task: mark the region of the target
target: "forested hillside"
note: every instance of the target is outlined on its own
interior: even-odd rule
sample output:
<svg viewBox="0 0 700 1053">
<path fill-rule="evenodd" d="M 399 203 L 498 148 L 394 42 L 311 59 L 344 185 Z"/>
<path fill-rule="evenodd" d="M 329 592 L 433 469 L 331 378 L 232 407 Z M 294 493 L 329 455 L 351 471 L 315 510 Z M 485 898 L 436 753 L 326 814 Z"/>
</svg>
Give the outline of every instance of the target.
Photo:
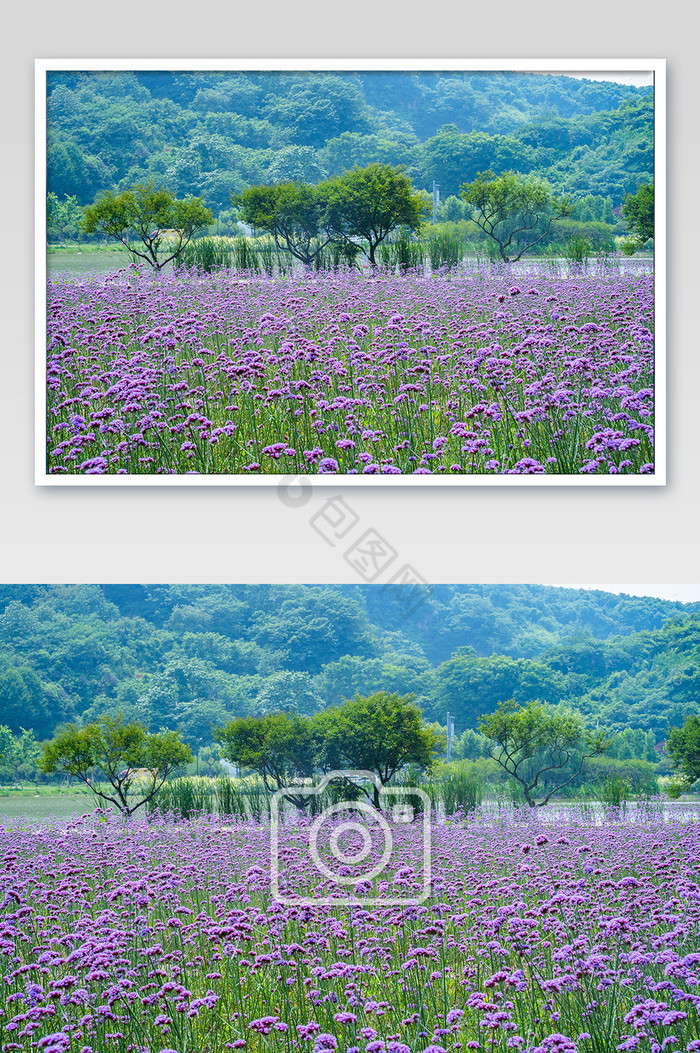
<svg viewBox="0 0 700 1053">
<path fill-rule="evenodd" d="M 513 585 L 437 585 L 424 602 L 408 614 L 404 594 L 378 586 L 207 585 L 1 586 L 0 591 L 0 725 L 33 728 L 38 738 L 48 737 L 62 720 L 84 720 L 119 709 L 154 726 L 179 726 L 188 742 L 211 741 L 211 727 L 230 716 L 293 709 L 308 713 L 348 697 L 381 689 L 415 694 L 429 719 L 443 722 L 446 709 L 455 715 L 458 734 L 476 726 L 477 718 L 507 698 L 570 702 L 614 731 L 630 726 L 664 736 L 667 726 L 698 710 L 700 699 L 700 605 L 543 586 Z"/>
<path fill-rule="evenodd" d="M 261 72 L 255 73 L 99 72 L 59 71 L 48 75 L 48 191 L 76 196 L 80 204 L 90 203 L 99 191 L 120 189 L 151 178 L 179 195 L 200 195 L 216 215 L 231 208 L 231 196 L 250 185 L 290 179 L 313 183 L 353 166 L 379 162 L 405 166 L 416 188 L 431 191 L 433 179 L 440 184 L 443 203 L 480 170 L 534 172 L 549 179 L 555 189 L 579 200 L 591 195 L 618 208 L 626 195 L 653 177 L 653 89 L 537 73 L 495 72 Z"/>
</svg>

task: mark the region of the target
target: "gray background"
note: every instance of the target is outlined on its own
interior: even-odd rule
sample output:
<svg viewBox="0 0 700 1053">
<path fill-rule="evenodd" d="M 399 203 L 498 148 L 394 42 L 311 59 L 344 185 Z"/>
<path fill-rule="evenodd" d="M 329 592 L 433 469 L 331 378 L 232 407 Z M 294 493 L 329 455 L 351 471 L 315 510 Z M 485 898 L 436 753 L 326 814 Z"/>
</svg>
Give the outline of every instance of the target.
<svg viewBox="0 0 700 1053">
<path fill-rule="evenodd" d="M 33 19 L 2 17 L 2 155 L 2 323 L 0 327 L 1 581 L 360 581 L 358 573 L 342 556 L 349 543 L 373 528 L 397 551 L 392 569 L 407 563 L 431 581 L 700 581 L 698 442 L 700 354 L 698 343 L 700 291 L 698 200 L 700 136 L 698 25 L 690 3 L 598 0 L 584 4 L 505 0 L 493 5 L 357 2 L 341 7 L 331 3 L 239 3 L 127 2 L 107 8 L 90 2 L 35 3 Z M 668 483 L 666 487 L 429 488 L 348 488 L 344 495 L 357 520 L 352 533 L 332 545 L 308 523 L 341 488 L 314 489 L 300 508 L 282 503 L 276 488 L 34 487 L 33 304 L 33 59 L 38 58 L 262 57 L 666 58 L 668 62 L 668 347 L 667 351 Z"/>
</svg>

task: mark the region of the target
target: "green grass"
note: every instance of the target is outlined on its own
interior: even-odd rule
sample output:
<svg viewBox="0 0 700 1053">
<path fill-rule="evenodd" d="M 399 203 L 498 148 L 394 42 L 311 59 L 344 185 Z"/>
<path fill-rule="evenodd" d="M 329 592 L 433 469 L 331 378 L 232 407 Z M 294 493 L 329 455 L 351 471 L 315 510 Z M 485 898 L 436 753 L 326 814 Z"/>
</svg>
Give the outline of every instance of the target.
<svg viewBox="0 0 700 1053">
<path fill-rule="evenodd" d="M 47 253 L 47 270 L 50 275 L 61 273 L 68 273 L 81 274 L 93 271 L 100 273 L 107 273 L 128 266 L 130 262 L 128 253 L 123 249 L 116 247 L 114 249 L 101 246 L 83 245 L 70 245 L 62 248 L 52 246 Z"/>
<path fill-rule="evenodd" d="M 0 819 L 24 817 L 36 819 L 45 819 L 53 816 L 68 817 L 75 813 L 83 814 L 94 810 L 95 804 L 92 795 L 85 792 L 70 792 L 49 795 L 38 793 L 30 797 L 24 791 L 14 792 L 7 796 L 0 796 Z"/>
</svg>

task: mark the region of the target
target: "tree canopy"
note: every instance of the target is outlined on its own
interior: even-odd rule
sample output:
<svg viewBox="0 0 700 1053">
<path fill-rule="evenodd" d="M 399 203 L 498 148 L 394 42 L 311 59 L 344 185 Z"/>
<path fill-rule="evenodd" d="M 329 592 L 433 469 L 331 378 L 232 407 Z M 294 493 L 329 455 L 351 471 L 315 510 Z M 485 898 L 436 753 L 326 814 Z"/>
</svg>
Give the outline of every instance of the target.
<svg viewBox="0 0 700 1053">
<path fill-rule="evenodd" d="M 229 192 L 289 180 L 315 183 L 359 164 L 403 164 L 415 187 L 429 190 L 435 178 L 445 199 L 484 168 L 529 172 L 548 179 L 559 194 L 611 196 L 615 208 L 641 184 L 653 178 L 653 88 L 587 81 L 564 76 L 502 71 L 179 71 L 149 70 L 112 72 L 55 70 L 48 74 L 47 188 L 59 197 L 73 194 L 81 205 L 91 202 L 100 190 L 116 192 L 151 179 L 169 186 L 178 197 L 199 195 L 214 212 L 228 209 Z"/>
<path fill-rule="evenodd" d="M 700 716 L 694 715 L 687 718 L 681 727 L 671 728 L 666 744 L 666 750 L 671 758 L 674 769 L 681 781 L 681 788 L 690 788 L 700 777 Z"/>
<path fill-rule="evenodd" d="M 126 723 L 120 713 L 114 717 L 106 716 L 82 727 L 70 724 L 43 745 L 39 768 L 46 773 L 63 772 L 83 781 L 97 797 L 115 806 L 127 818 L 155 795 L 172 772 L 193 759 L 189 748 L 181 741 L 177 732 L 166 730 L 156 734 L 149 733 L 143 725 L 137 722 Z M 99 780 L 104 780 L 112 789 L 107 789 Z"/>
<path fill-rule="evenodd" d="M 146 185 L 139 184 L 118 194 L 106 191 L 84 210 L 82 229 L 87 233 L 102 232 L 125 246 L 133 258 L 143 260 L 158 272 L 168 263 L 176 259 L 198 231 L 213 222 L 214 217 L 200 198 L 191 197 L 181 200 L 177 199 L 167 190 L 158 188 L 151 182 Z"/>
<path fill-rule="evenodd" d="M 318 744 L 315 726 L 312 719 L 286 713 L 273 713 L 255 718 L 240 718 L 230 722 L 217 732 L 217 739 L 221 746 L 222 756 L 260 775 L 267 789 L 281 789 L 311 776 L 317 762 Z M 299 808 L 306 807 L 309 799 L 307 795 L 289 793 L 288 798 Z"/>
<path fill-rule="evenodd" d="M 273 237 L 278 248 L 286 248 L 295 258 L 308 265 L 312 263 L 322 250 L 331 240 L 330 235 L 322 231 L 326 211 L 323 193 L 314 186 L 287 181 L 271 186 L 252 186 L 235 197 L 232 202 L 239 207 L 242 220 L 257 230 L 269 232 Z"/>
<path fill-rule="evenodd" d="M 622 213 L 626 220 L 630 229 L 634 233 L 633 245 L 640 248 L 649 240 L 654 238 L 654 180 L 647 184 L 642 184 L 635 193 L 626 195 L 622 208 Z"/>
<path fill-rule="evenodd" d="M 437 752 L 446 745 L 437 731 L 424 723 L 423 716 L 412 695 L 402 696 L 381 690 L 367 697 L 357 696 L 341 705 L 329 708 L 315 718 L 315 725 L 319 730 L 322 742 L 324 770 L 345 768 L 372 772 L 384 786 L 399 772 L 408 765 L 416 765 L 425 770 L 430 770 L 435 762 Z M 379 787 L 374 783 L 371 789 L 374 806 L 380 808 Z"/>
<path fill-rule="evenodd" d="M 326 222 L 333 235 L 351 244 L 359 237 L 367 242 L 366 254 L 371 265 L 376 266 L 376 248 L 392 231 L 401 226 L 417 231 L 427 210 L 427 206 L 422 196 L 413 191 L 409 177 L 400 169 L 387 164 L 374 163 L 362 168 L 356 166 L 340 175 L 332 177 L 321 185 L 327 201 Z"/>
<path fill-rule="evenodd" d="M 49 738 L 62 723 L 86 724 L 121 710 L 127 720 L 139 720 L 151 728 L 178 728 L 190 746 L 211 744 L 211 724 L 220 727 L 232 718 L 295 710 L 306 717 L 345 698 L 379 692 L 413 694 L 427 719 L 444 721 L 446 708 L 455 716 L 457 734 L 476 728 L 479 715 L 494 709 L 501 699 L 563 701 L 614 732 L 629 727 L 653 733 L 658 744 L 668 730 L 697 712 L 700 695 L 700 605 L 596 591 L 532 585 L 434 585 L 419 608 L 408 611 L 400 591 L 369 585 L 326 586 L 194 584 L 0 585 L 0 720 L 17 736 L 26 727 L 40 740 Z"/>
<path fill-rule="evenodd" d="M 554 708 L 533 700 L 522 706 L 511 700 L 499 703 L 494 713 L 482 717 L 479 723 L 479 730 L 489 741 L 487 752 L 520 786 L 527 804 L 531 807 L 546 805 L 555 793 L 559 792 L 579 775 L 587 758 L 598 756 L 607 750 L 608 744 L 603 733 L 587 731 L 579 715 L 563 708 Z M 538 785 L 544 774 L 559 772 L 562 779 L 539 801 L 536 796 Z M 572 761 L 573 771 L 565 771 Z"/>
<path fill-rule="evenodd" d="M 568 200 L 557 198 L 544 180 L 520 176 L 511 171 L 496 177 L 490 169 L 478 174 L 472 182 L 462 187 L 461 195 L 472 208 L 470 218 L 497 245 L 502 261 L 514 262 L 540 242 L 548 235 L 553 222 L 570 215 L 573 207 Z"/>
<path fill-rule="evenodd" d="M 217 735 L 224 757 L 258 773 L 268 789 L 283 789 L 313 775 L 315 771 L 355 770 L 374 773 L 383 787 L 407 765 L 412 764 L 428 770 L 433 766 L 437 751 L 444 743 L 436 730 L 424 724 L 422 713 L 413 701 L 413 697 L 377 692 L 369 697 L 359 696 L 308 717 L 287 713 L 275 713 L 255 718 L 241 718 L 228 723 Z M 297 807 L 304 808 L 309 802 L 309 795 L 302 792 L 285 794 Z M 374 781 L 366 791 L 376 808 L 380 808 L 380 788 Z"/>
<path fill-rule="evenodd" d="M 79 230 L 83 216 L 83 211 L 75 196 L 64 195 L 63 202 L 56 195 L 50 191 L 47 195 L 47 241 L 57 237 L 62 246 L 64 239 L 70 237 L 75 237 Z"/>
</svg>

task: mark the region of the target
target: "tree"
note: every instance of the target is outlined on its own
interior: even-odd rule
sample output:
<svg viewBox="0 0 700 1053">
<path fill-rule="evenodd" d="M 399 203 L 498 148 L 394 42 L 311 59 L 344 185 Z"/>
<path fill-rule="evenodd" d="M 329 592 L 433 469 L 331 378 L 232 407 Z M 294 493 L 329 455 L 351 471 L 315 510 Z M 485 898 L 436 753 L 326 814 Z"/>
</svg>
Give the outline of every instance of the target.
<svg viewBox="0 0 700 1053">
<path fill-rule="evenodd" d="M 56 194 L 50 191 L 47 195 L 47 240 L 58 237 L 59 243 L 63 247 L 64 238 L 70 235 L 76 235 L 80 227 L 83 211 L 75 196 L 64 195 L 64 200 L 60 201 Z"/>
<path fill-rule="evenodd" d="M 527 172 L 536 167 L 534 151 L 520 140 L 504 135 L 490 135 L 480 131 L 462 135 L 455 125 L 447 125 L 439 129 L 437 135 L 424 142 L 422 171 L 423 185 L 430 186 L 433 178 L 439 183 L 443 200 L 458 193 L 460 185 L 469 182 L 488 166 L 498 173 L 514 169 Z"/>
<path fill-rule="evenodd" d="M 314 721 L 322 747 L 323 764 L 326 770 L 346 768 L 373 772 L 384 787 L 399 771 L 411 763 L 429 771 L 433 766 L 438 752 L 445 749 L 446 742 L 434 728 L 425 725 L 421 711 L 413 701 L 413 695 L 402 696 L 382 691 L 366 697 L 357 695 L 354 699 L 316 715 Z M 380 808 L 379 788 L 373 783 L 371 793 L 374 806 Z"/>
<path fill-rule="evenodd" d="M 217 219 L 218 231 L 222 236 L 227 236 L 231 237 L 236 235 L 240 232 L 238 226 L 239 214 L 237 208 L 231 208 L 219 211 Z"/>
<path fill-rule="evenodd" d="M 498 246 L 503 262 L 514 262 L 546 237 L 554 221 L 571 215 L 572 206 L 567 199 L 557 198 L 544 180 L 520 176 L 513 172 L 507 172 L 497 177 L 490 169 L 478 174 L 474 181 L 462 185 L 461 196 L 472 207 L 471 218 Z M 515 252 L 514 238 L 520 244 L 526 236 L 535 240 L 528 240 L 516 255 L 510 256 L 511 249 Z M 545 230 L 540 229 L 546 221 Z"/>
<path fill-rule="evenodd" d="M 666 744 L 666 750 L 671 758 L 673 768 L 680 777 L 680 783 L 679 790 L 687 789 L 700 778 L 700 716 L 689 716 L 680 728 L 671 728 Z"/>
<path fill-rule="evenodd" d="M 255 229 L 270 232 L 279 250 L 286 248 L 296 259 L 309 266 L 331 239 L 327 234 L 322 236 L 321 229 L 325 215 L 325 204 L 323 196 L 316 187 L 288 181 L 271 186 L 252 186 L 233 199 L 233 204 L 240 209 L 241 218 Z"/>
<path fill-rule="evenodd" d="M 303 778 L 309 778 L 314 771 L 318 750 L 313 720 L 294 713 L 276 713 L 258 717 L 247 717 L 235 719 L 216 732 L 216 739 L 221 745 L 222 758 L 235 762 L 242 768 L 251 769 L 261 776 L 268 791 L 278 790 Z M 311 798 L 307 795 L 289 793 L 286 797 L 299 808 L 305 808 Z"/>
<path fill-rule="evenodd" d="M 181 740 L 178 733 L 165 730 L 153 735 L 139 722 L 125 723 L 121 713 L 114 718 L 106 716 L 81 728 L 70 723 L 50 741 L 44 744 L 38 767 L 46 773 L 62 771 L 83 781 L 97 797 L 116 806 L 126 818 L 156 795 L 172 771 L 193 760 L 190 750 Z M 100 788 L 97 778 L 107 780 L 113 792 Z M 132 800 L 135 793 L 139 799 Z"/>
<path fill-rule="evenodd" d="M 333 236 L 351 244 L 355 238 L 363 238 L 367 243 L 366 254 L 371 265 L 376 266 L 375 252 L 379 244 L 397 227 L 404 226 L 414 231 L 419 228 L 427 207 L 421 195 L 413 191 L 410 180 L 400 167 L 375 162 L 362 169 L 357 166 L 341 175 L 332 177 L 319 186 L 328 201 L 327 225 Z"/>
<path fill-rule="evenodd" d="M 257 705 L 259 713 L 289 711 L 308 715 L 321 706 L 323 702 L 315 690 L 309 673 L 296 671 L 280 670 L 265 678 L 257 697 Z"/>
<path fill-rule="evenodd" d="M 632 249 L 641 248 L 650 239 L 654 238 L 654 180 L 649 183 L 640 185 L 635 194 L 627 194 L 623 203 L 621 211 L 634 235 L 631 243 Z"/>
<path fill-rule="evenodd" d="M 544 806 L 555 793 L 559 792 L 579 775 L 586 759 L 604 753 L 609 745 L 602 732 L 588 732 L 578 713 L 548 706 L 538 701 L 531 701 L 522 706 L 512 700 L 499 703 L 495 713 L 481 717 L 478 730 L 488 739 L 487 754 L 521 785 L 529 807 Z M 576 756 L 579 760 L 576 769 L 566 780 L 557 784 L 539 802 L 533 795 L 541 778 L 549 772 L 562 772 L 571 761 L 576 762 Z"/>
<path fill-rule="evenodd" d="M 47 705 L 44 686 L 32 668 L 28 666 L 9 666 L 0 676 L 0 711 L 5 722 L 15 734 L 21 732 L 23 724 L 28 724 L 42 736 L 48 735 L 56 724 Z"/>
<path fill-rule="evenodd" d="M 214 734 L 214 729 L 220 727 L 230 719 L 231 715 L 217 699 L 195 698 L 190 701 L 178 703 L 175 708 L 175 716 L 177 720 L 178 729 L 186 742 L 192 746 L 202 743 L 206 745 L 211 745 Z"/>
<path fill-rule="evenodd" d="M 169 262 L 176 259 L 198 231 L 212 223 L 214 218 L 201 199 L 196 197 L 177 199 L 166 189 L 156 189 L 152 181 L 146 185 L 139 184 L 118 194 L 108 191 L 101 195 L 94 203 L 85 207 L 82 228 L 86 233 L 102 232 L 125 246 L 133 258 L 145 261 L 157 272 Z"/>
<path fill-rule="evenodd" d="M 19 770 L 22 765 L 34 766 L 40 748 L 34 736 L 34 732 L 20 727 L 20 735 L 13 735 L 10 728 L 3 725 L 0 729 L 0 760 L 8 764 L 12 769 L 15 788 L 18 789 L 19 775 Z"/>
</svg>

